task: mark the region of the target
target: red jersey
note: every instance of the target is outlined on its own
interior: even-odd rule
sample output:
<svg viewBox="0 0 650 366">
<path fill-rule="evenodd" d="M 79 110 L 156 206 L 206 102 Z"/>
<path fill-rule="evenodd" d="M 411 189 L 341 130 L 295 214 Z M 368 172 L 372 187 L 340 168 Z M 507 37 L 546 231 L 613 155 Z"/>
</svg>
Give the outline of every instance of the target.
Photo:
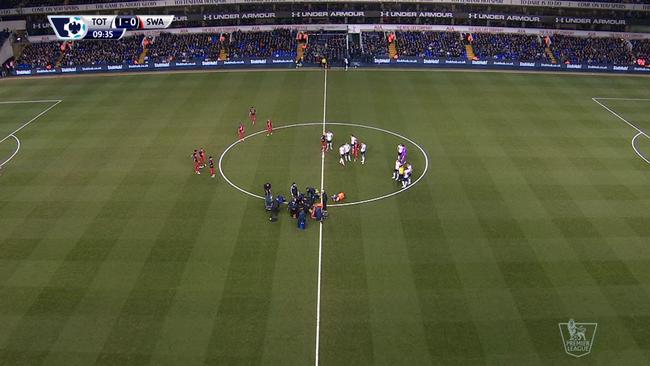
<svg viewBox="0 0 650 366">
<path fill-rule="evenodd" d="M 214 163 L 213 159 L 209 159 L 209 166 L 212 170 L 214 167 Z"/>
<path fill-rule="evenodd" d="M 267 120 L 266 125 L 268 130 L 272 129 L 273 127 L 273 125 L 271 120 Z"/>
<path fill-rule="evenodd" d="M 241 134 L 243 134 L 245 131 L 245 127 L 242 125 L 240 125 L 238 129 L 238 133 Z"/>
<path fill-rule="evenodd" d="M 249 111 L 249 116 L 254 116 L 256 115 L 256 111 L 255 108 L 251 108 Z"/>
<path fill-rule="evenodd" d="M 194 162 L 196 163 L 200 160 L 199 159 L 197 152 L 195 152 L 192 154 Z"/>
<path fill-rule="evenodd" d="M 205 161 L 206 158 L 205 153 L 203 149 L 202 148 L 199 152 L 199 156 L 201 160 L 201 161 Z"/>
</svg>

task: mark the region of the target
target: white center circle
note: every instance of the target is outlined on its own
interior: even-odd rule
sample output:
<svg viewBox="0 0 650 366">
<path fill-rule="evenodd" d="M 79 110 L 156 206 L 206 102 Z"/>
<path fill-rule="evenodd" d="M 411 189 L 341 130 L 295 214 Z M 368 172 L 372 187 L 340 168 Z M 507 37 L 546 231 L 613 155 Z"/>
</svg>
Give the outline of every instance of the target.
<svg viewBox="0 0 650 366">
<path fill-rule="evenodd" d="M 374 130 L 389 134 L 409 142 L 411 144 L 420 150 L 425 160 L 424 170 L 420 176 L 411 184 L 406 187 L 391 193 L 376 197 L 359 201 L 340 203 L 337 204 L 333 203 L 328 205 L 328 207 L 337 207 L 357 205 L 376 201 L 391 197 L 404 192 L 417 184 L 427 173 L 429 165 L 429 161 L 427 153 L 419 144 L 408 138 L 397 133 L 384 129 L 376 127 L 350 123 L 327 122 L 327 125 L 334 125 L 356 127 Z M 222 162 L 224 158 L 230 150 L 232 148 L 245 140 L 261 134 L 266 133 L 265 129 L 246 136 L 243 140 L 237 140 L 227 147 L 220 156 L 218 163 L 219 172 L 226 182 L 234 188 L 243 193 L 256 198 L 264 200 L 263 196 L 255 194 L 240 187 L 233 183 L 225 174 L 222 167 Z M 275 127 L 273 131 L 295 127 L 316 126 L 322 126 L 324 123 L 300 123 Z"/>
</svg>

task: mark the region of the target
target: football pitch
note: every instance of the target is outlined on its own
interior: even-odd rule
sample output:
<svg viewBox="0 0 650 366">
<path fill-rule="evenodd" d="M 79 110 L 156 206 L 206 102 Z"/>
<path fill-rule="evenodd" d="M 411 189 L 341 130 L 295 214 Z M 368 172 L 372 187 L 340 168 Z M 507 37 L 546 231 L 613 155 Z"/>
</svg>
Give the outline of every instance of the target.
<svg viewBox="0 0 650 366">
<path fill-rule="evenodd" d="M 405 71 L 297 71 L 143 74 L 0 81 L 0 239 L 0 365 L 198 365 L 265 364 L 292 365 L 480 365 L 647 365 L 650 361 L 650 143 L 650 78 L 582 75 Z M 323 225 L 311 219 L 303 232 L 283 207 L 278 222 L 270 222 L 261 199 L 263 182 L 272 182 L 274 193 L 289 196 L 289 184 L 346 193 L 345 205 L 332 206 Z M 338 150 L 320 154 L 320 138 L 323 128 L 333 131 L 335 148 L 355 135 L 368 145 L 367 163 L 338 164 Z M 595 324 L 588 353 L 579 358 L 568 355 L 558 324 L 570 321 Z M 406 143 L 417 183 L 403 191 L 391 177 L 398 143 Z M 216 177 L 194 174 L 191 152 L 201 147 L 221 165 Z M 247 127 L 247 139 L 236 144 L 239 121 Z M 261 132 L 268 117 L 277 128 L 270 137 Z M 259 113 L 254 127 L 246 114 L 252 105 Z"/>
</svg>

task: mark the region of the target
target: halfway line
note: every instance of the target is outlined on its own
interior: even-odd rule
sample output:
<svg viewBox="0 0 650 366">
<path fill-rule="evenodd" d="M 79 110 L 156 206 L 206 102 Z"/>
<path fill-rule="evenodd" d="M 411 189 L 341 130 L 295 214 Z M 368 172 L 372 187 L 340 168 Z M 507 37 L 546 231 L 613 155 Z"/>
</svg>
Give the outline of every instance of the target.
<svg viewBox="0 0 650 366">
<path fill-rule="evenodd" d="M 315 366 L 319 366 L 319 344 L 320 322 L 320 312 L 321 290 L 322 255 L 323 229 L 323 223 L 321 220 L 319 228 L 319 245 L 318 264 L 317 297 L 316 322 L 316 333 L 315 356 Z M 326 123 L 327 90 L 327 70 L 325 67 L 324 76 L 324 83 L 323 106 L 322 132 L 325 133 Z M 321 158 L 321 180 L 320 187 L 321 201 L 324 187 L 324 175 L 325 151 L 322 149 Z"/>
</svg>

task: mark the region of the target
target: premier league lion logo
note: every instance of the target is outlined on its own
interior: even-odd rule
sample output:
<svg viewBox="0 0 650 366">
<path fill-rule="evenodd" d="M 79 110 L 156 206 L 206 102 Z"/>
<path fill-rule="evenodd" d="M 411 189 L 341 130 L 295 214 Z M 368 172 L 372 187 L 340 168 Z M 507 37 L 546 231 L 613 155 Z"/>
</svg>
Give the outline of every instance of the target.
<svg viewBox="0 0 650 366">
<path fill-rule="evenodd" d="M 567 323 L 559 323 L 560 331 L 566 353 L 576 358 L 584 356 L 590 353 L 594 340 L 597 327 L 597 323 L 577 323 L 574 319 L 570 319 Z"/>
</svg>

